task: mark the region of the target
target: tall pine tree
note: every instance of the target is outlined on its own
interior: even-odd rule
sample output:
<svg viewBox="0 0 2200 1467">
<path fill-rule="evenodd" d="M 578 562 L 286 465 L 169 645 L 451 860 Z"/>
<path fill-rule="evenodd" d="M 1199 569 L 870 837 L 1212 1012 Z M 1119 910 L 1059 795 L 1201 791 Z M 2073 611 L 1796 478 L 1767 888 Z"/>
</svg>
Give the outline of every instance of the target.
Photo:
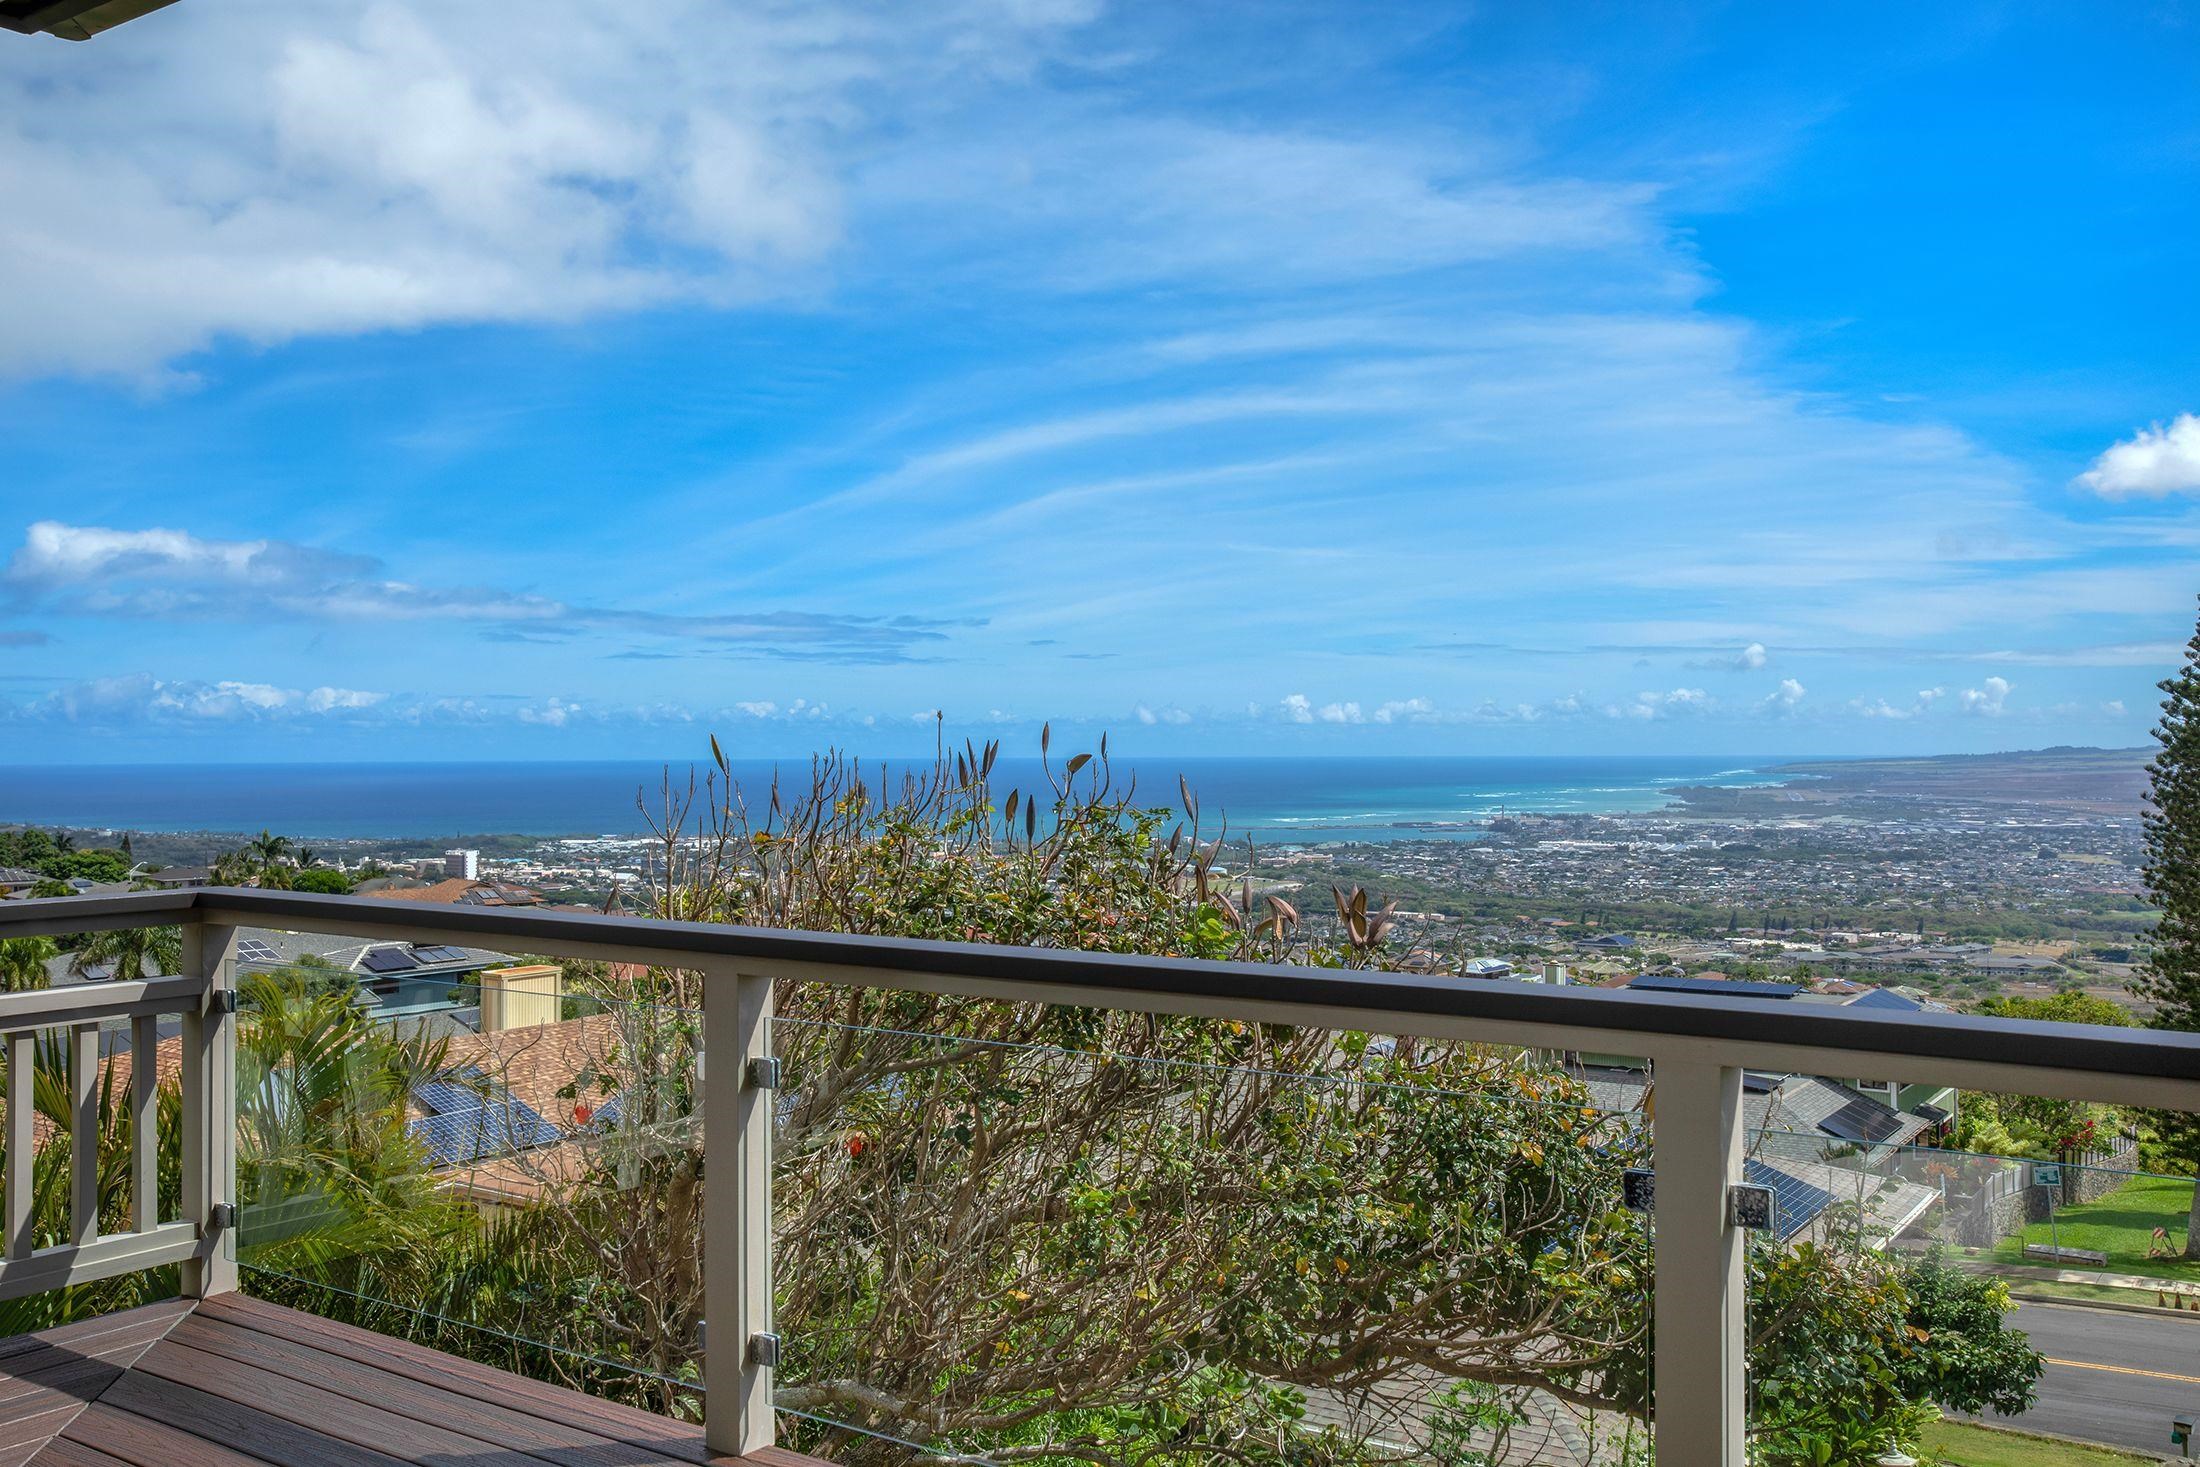
<svg viewBox="0 0 2200 1467">
<path fill-rule="evenodd" d="M 2150 955 L 2132 985 L 2135 994 L 2155 1006 L 2151 1026 L 2200 1033 L 2200 630 L 2195 631 L 2179 674 L 2157 685 L 2165 695 L 2161 720 L 2153 734 L 2161 748 L 2148 767 L 2152 804 L 2142 817 L 2146 857 L 2142 878 L 2151 901 L 2161 912 Z M 2154 1118 L 2165 1146 L 2183 1161 L 2200 1165 L 2200 1116 L 2164 1111 Z M 2200 1257 L 2200 1186 L 2196 1186 L 2185 1249 L 2187 1257 Z"/>
</svg>

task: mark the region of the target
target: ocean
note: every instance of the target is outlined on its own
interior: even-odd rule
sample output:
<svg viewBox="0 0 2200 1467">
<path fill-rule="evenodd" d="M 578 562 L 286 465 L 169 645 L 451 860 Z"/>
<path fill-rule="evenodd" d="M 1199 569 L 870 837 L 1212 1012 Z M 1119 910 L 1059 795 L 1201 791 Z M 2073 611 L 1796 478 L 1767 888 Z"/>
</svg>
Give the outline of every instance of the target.
<svg viewBox="0 0 2200 1467">
<path fill-rule="evenodd" d="M 614 835 L 644 832 L 637 791 L 656 791 L 666 765 L 642 761 L 362 764 L 0 766 L 0 823 L 170 831 L 275 831 L 299 838 L 431 839 L 464 834 Z M 1664 790 L 1677 785 L 1757 786 L 1784 782 L 1763 769 L 1786 759 L 1727 756 L 1607 756 L 1603 757 L 1190 758 L 1117 764 L 1117 779 L 1135 777 L 1142 801 L 1174 807 L 1181 773 L 1201 801 L 1204 833 L 1214 835 L 1225 817 L 1233 840 L 1249 835 L 1264 843 L 1476 837 L 1496 814 L 1649 812 L 1671 803 Z M 733 773 L 752 793 L 767 786 L 776 767 L 783 779 L 806 780 L 807 761 L 736 761 Z M 999 790 L 1040 785 L 1037 760 L 1002 758 L 995 771 Z"/>
</svg>

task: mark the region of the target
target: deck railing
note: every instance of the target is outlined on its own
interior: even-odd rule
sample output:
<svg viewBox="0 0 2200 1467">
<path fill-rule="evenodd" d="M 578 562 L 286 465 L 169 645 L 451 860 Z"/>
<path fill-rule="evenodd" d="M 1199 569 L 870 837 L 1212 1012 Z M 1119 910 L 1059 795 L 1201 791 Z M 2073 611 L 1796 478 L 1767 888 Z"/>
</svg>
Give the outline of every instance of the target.
<svg viewBox="0 0 2200 1467">
<path fill-rule="evenodd" d="M 518 953 L 684 969 L 704 974 L 704 1057 L 718 1083 L 703 1086 L 703 1132 L 718 1153 L 705 1169 L 704 1252 L 706 1430 L 714 1449 L 752 1452 L 774 1441 L 770 1163 L 772 1112 L 766 1067 L 774 982 L 784 980 L 1357 1031 L 1648 1059 L 1656 1071 L 1654 1259 L 1655 1433 L 1659 1459 L 1683 1467 L 1744 1467 L 1744 1233 L 1729 1223 L 1729 1193 L 1744 1177 L 1743 1070 L 1887 1075 L 1997 1092 L 2200 1112 L 2200 1036 L 1929 1013 L 1809 1008 L 1760 999 L 1566 988 L 1412 975 L 939 943 L 525 910 L 436 906 L 260 890 L 210 889 L 0 903 L 0 937 L 180 925 L 186 934 L 183 976 L 0 996 L 0 1032 L 8 1046 L 7 1252 L 0 1264 L 0 1298 L 164 1263 L 183 1263 L 188 1294 L 235 1288 L 234 957 L 240 927 L 482 946 Z M 150 1126 L 135 1132 L 132 1232 L 97 1235 L 97 1176 L 87 1161 L 98 1024 L 128 1017 L 143 1041 L 157 1015 L 184 1015 L 183 1217 L 165 1224 L 154 1217 Z M 74 1035 L 74 1231 L 66 1244 L 29 1249 L 29 1044 L 49 1028 Z M 152 1107 L 152 1065 L 134 1065 L 132 1104 L 141 1122 Z"/>
</svg>

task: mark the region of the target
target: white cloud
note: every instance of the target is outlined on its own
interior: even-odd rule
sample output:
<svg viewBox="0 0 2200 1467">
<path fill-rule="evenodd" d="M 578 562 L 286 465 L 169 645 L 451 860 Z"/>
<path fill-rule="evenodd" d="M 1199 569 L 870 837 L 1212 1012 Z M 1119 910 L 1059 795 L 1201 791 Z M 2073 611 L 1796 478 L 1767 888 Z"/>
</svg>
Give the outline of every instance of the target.
<svg viewBox="0 0 2200 1467">
<path fill-rule="evenodd" d="M 1716 705 L 1716 701 L 1702 689 L 1684 687 L 1665 692 L 1644 691 L 1637 694 L 1635 701 L 1622 710 L 1624 716 L 1637 719 L 1652 719 L 1676 713 L 1704 711 Z"/>
<path fill-rule="evenodd" d="M 938 100 L 1014 74 L 1091 12 L 1080 0 L 971 0 L 886 14 L 854 6 L 778 7 L 670 0 L 640 17 L 564 0 L 542 0 L 516 28 L 489 9 L 384 1 L 360 7 L 195 6 L 101 37 L 100 66 L 86 67 L 75 48 L 23 46 L 0 78 L 0 265 L 12 279 L 69 279 L 70 289 L 15 293 L 0 346 L 0 370 L 144 373 L 224 336 L 271 344 L 301 336 L 484 321 L 550 321 L 667 302 L 755 300 L 794 292 L 843 237 L 845 172 L 873 133 L 938 109 Z"/>
<path fill-rule="evenodd" d="M 1985 679 L 1982 688 L 1963 690 L 1958 697 L 1958 706 L 1964 713 L 1985 716 L 1998 716 L 2004 712 L 2007 698 L 2014 685 L 2004 678 L 1995 676 Z"/>
<path fill-rule="evenodd" d="M 1378 707 L 1372 716 L 1377 724 L 1387 724 L 1427 719 L 1435 714 L 1435 707 L 1431 700 L 1419 697 L 1408 699 L 1386 701 Z"/>
<path fill-rule="evenodd" d="M 1777 688 L 1758 704 L 1761 710 L 1768 713 L 1781 714 L 1791 712 L 1799 706 L 1806 694 L 1806 689 L 1797 679 L 1790 677 L 1782 679 Z"/>
<path fill-rule="evenodd" d="M 1337 724 L 1358 724 L 1364 722 L 1360 704 L 1354 701 L 1326 703 L 1319 711 L 1318 716 L 1322 722 Z"/>
<path fill-rule="evenodd" d="M 387 579 L 377 559 L 272 539 L 220 540 L 175 529 L 126 530 L 43 521 L 34 523 L 0 575 L 0 595 L 19 604 L 68 615 L 166 621 L 214 620 L 421 621 L 472 624 L 527 641 L 589 632 L 742 647 L 772 656 L 819 661 L 896 662 L 945 639 L 945 622 L 909 616 L 846 616 L 800 611 L 677 615 L 613 607 L 593 607 L 491 588 L 432 586 Z"/>
<path fill-rule="evenodd" d="M 1769 661 L 1767 650 L 1762 643 L 1753 642 L 1741 651 L 1735 659 L 1734 666 L 1739 670 L 1761 670 Z"/>
<path fill-rule="evenodd" d="M 2126 704 L 2120 699 L 2105 701 L 2102 706 L 2102 712 L 2106 715 L 2113 718 L 2124 718 L 2127 714 Z"/>
<path fill-rule="evenodd" d="M 387 693 L 330 687 L 301 690 L 242 680 L 163 679 L 143 672 L 83 681 L 6 710 L 17 717 L 105 727 L 136 724 L 185 725 L 276 722 L 361 714 L 386 702 Z"/>
<path fill-rule="evenodd" d="M 1152 726 L 1159 724 L 1182 726 L 1192 722 L 1192 715 L 1182 708 L 1171 705 L 1156 710 L 1143 703 L 1134 708 L 1134 716 L 1141 725 Z"/>
<path fill-rule="evenodd" d="M 1310 700 L 1303 694 L 1295 693 L 1286 696 L 1279 706 L 1280 713 L 1288 721 L 1298 723 L 1310 723 L 1314 721 L 1314 713 Z"/>
<path fill-rule="evenodd" d="M 2183 412 L 2165 428 L 2160 423 L 2141 430 L 2131 438 L 2116 443 L 2098 457 L 2091 468 L 2078 476 L 2077 482 L 2097 494 L 2110 498 L 2139 497 L 2161 498 L 2173 494 L 2200 494 L 2200 416 Z"/>
</svg>

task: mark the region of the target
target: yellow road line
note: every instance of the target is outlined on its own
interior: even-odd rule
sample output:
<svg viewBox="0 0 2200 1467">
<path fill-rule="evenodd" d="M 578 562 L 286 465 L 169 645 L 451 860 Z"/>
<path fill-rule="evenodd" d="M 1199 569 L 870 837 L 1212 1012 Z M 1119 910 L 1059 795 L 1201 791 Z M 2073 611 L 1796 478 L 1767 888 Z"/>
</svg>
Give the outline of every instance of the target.
<svg viewBox="0 0 2200 1467">
<path fill-rule="evenodd" d="M 2111 1372 L 2171 1381 L 2195 1385 L 2200 1385 L 2200 1377 L 2124 1366 L 2062 1359 L 2043 1356 L 2048 1364 L 2076 1368 Z"/>
</svg>

